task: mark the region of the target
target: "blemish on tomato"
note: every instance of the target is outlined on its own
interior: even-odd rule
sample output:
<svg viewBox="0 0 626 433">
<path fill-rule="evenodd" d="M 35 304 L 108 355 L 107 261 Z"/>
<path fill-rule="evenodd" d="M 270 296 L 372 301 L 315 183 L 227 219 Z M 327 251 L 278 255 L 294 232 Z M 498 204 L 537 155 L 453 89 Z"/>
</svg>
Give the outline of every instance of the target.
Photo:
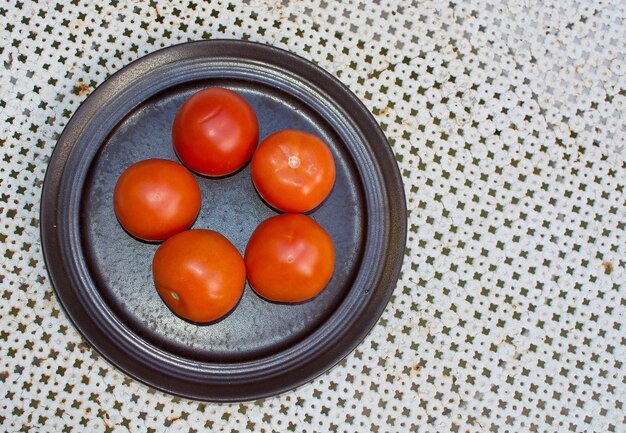
<svg viewBox="0 0 626 433">
<path fill-rule="evenodd" d="M 210 110 L 206 112 L 206 114 L 199 119 L 199 122 L 203 123 L 209 121 L 214 118 L 218 116 L 223 110 L 221 106 L 215 106 L 210 108 Z"/>
</svg>

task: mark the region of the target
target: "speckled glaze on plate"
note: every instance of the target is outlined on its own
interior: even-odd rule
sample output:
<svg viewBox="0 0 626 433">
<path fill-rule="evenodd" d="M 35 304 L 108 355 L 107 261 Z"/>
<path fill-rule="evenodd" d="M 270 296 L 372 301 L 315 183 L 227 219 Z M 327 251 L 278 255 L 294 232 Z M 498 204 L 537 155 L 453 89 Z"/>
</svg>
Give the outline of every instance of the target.
<svg viewBox="0 0 626 433">
<path fill-rule="evenodd" d="M 401 178 L 393 155 L 379 126 L 361 102 L 335 78 L 313 64 L 287 51 L 250 42 L 216 40 L 187 43 L 160 50 L 135 61 L 109 78 L 88 97 L 72 117 L 57 144 L 46 173 L 41 206 L 41 232 L 45 261 L 60 303 L 75 326 L 94 348 L 125 373 L 160 390 L 190 398 L 214 401 L 240 401 L 269 396 L 295 388 L 331 368 L 359 344 L 380 317 L 397 282 L 406 240 L 406 206 Z M 177 318 L 163 303 L 153 286 L 150 265 L 157 245 L 139 242 L 126 234 L 116 220 L 112 206 L 112 193 L 117 178 L 126 167 L 142 159 L 155 157 L 177 160 L 171 145 L 170 129 L 177 108 L 194 92 L 213 85 L 236 90 L 250 102 L 258 114 L 261 138 L 283 128 L 299 128 L 319 135 L 330 145 L 337 165 L 336 185 L 325 202 L 309 214 L 331 234 L 336 247 L 336 270 L 327 288 L 311 301 L 295 305 L 270 304 L 256 295 L 247 285 L 238 307 L 224 319 L 208 326 L 198 326 Z M 194 226 L 216 230 L 228 237 L 242 254 L 252 230 L 265 218 L 277 214 L 257 196 L 247 166 L 235 174 L 217 180 L 196 176 L 202 191 L 202 208 Z"/>
</svg>

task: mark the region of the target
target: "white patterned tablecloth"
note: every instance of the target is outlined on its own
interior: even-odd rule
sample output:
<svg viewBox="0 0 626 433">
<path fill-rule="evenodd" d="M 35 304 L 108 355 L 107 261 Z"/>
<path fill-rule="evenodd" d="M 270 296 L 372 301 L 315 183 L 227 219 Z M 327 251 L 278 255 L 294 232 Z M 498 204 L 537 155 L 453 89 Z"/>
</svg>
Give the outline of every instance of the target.
<svg viewBox="0 0 626 433">
<path fill-rule="evenodd" d="M 0 430 L 10 432 L 102 432 L 213 431 L 238 432 L 625 432 L 626 366 L 626 2 L 622 1 L 273 1 L 47 1 L 11 0 L 0 3 L 0 264 Z M 402 275 L 391 301 L 376 327 L 356 350 L 331 371 L 290 393 L 249 403 L 217 404 L 190 401 L 155 391 L 122 374 L 84 343 L 60 308 L 46 273 L 41 251 L 38 220 L 41 189 L 49 156 L 70 116 L 97 85 L 126 64 L 157 49 L 190 40 L 217 38 L 254 40 L 290 50 L 320 65 L 347 85 L 366 104 L 387 134 L 402 173 L 408 204 L 408 237 Z"/>
</svg>

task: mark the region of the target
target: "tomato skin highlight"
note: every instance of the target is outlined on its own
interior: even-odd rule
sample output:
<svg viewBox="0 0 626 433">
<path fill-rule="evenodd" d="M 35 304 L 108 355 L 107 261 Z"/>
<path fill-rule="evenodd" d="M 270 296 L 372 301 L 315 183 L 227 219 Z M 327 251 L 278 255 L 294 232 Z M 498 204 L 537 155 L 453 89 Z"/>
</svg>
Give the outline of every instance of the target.
<svg viewBox="0 0 626 433">
<path fill-rule="evenodd" d="M 136 163 L 127 168 L 117 180 L 113 195 L 114 211 L 118 220 L 124 229 L 133 236 L 142 240 L 150 242 L 162 241 L 190 227 L 197 217 L 201 203 L 201 194 L 200 189 L 193 175 L 182 165 L 173 161 L 161 159 L 148 159 Z"/>
<path fill-rule="evenodd" d="M 172 127 L 172 139 L 175 152 L 183 163 L 194 172 L 208 176 L 222 176 L 230 174 L 242 168 L 251 158 L 258 142 L 258 122 L 255 111 L 245 98 L 233 91 L 217 87 L 212 87 L 197 92 L 184 102 L 177 112 Z"/>
<path fill-rule="evenodd" d="M 196 323 L 208 323 L 222 318 L 236 306 L 242 296 L 245 284 L 245 265 L 240 253 L 226 237 L 214 231 L 206 229 L 193 229 L 175 235 L 159 246 L 153 258 L 152 268 L 155 287 L 167 306 L 179 316 Z"/>
<path fill-rule="evenodd" d="M 260 223 L 251 236 L 247 245 L 244 257 L 248 281 L 257 294 L 271 301 L 287 303 L 301 302 L 312 298 L 321 292 L 328 283 L 334 271 L 334 246 L 331 238 L 321 225 L 306 215 L 289 213 L 271 217 Z"/>
<path fill-rule="evenodd" d="M 301 213 L 310 211 L 321 204 L 331 192 L 335 181 L 336 169 L 332 153 L 327 145 L 317 136 L 304 131 L 289 129 L 276 132 L 264 139 L 257 148 L 252 158 L 251 171 L 253 182 L 260 196 L 271 206 L 283 212 Z"/>
</svg>

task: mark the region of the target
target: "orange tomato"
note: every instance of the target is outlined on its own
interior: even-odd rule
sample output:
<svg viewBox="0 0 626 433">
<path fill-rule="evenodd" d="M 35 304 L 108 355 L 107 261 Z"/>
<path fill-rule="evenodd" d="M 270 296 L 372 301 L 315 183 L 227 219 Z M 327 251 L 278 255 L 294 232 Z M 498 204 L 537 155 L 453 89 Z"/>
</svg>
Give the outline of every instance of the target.
<svg viewBox="0 0 626 433">
<path fill-rule="evenodd" d="M 329 194 L 334 184 L 336 174 L 333 156 L 328 146 L 318 136 L 299 130 L 286 129 L 275 133 L 262 140 L 252 158 L 251 171 L 253 182 L 261 197 L 271 206 L 281 211 L 288 212 L 307 212 L 318 206 Z"/>
<path fill-rule="evenodd" d="M 115 213 L 122 227 L 130 234 L 142 240 L 149 241 L 162 241 L 173 235 L 189 228 L 193 223 L 199 212 L 201 201 L 200 189 L 193 175 L 182 165 L 173 161 L 161 159 L 148 159 L 134 164 L 125 170 L 119 178 L 114 189 L 113 200 Z"/>
<path fill-rule="evenodd" d="M 244 258 L 249 283 L 259 295 L 271 301 L 291 303 L 305 301 L 317 295 L 327 285 L 334 271 L 334 246 L 331 238 L 322 226 L 309 217 L 301 214 L 283 214 L 266 219 L 254 231 L 247 245 Z"/>
<path fill-rule="evenodd" d="M 252 106 L 240 95 L 228 89 L 213 87 L 195 93 L 182 105 L 176 114 L 172 129 L 172 137 L 174 148 L 178 156 L 187 167 L 200 174 L 210 176 L 223 176 L 234 172 L 243 167 L 250 159 L 258 143 L 258 121 Z"/>
<path fill-rule="evenodd" d="M 175 235 L 159 246 L 153 258 L 152 268 L 155 287 L 164 301 L 172 311 L 181 317 L 193 322 L 204 323 L 211 322 L 223 317 L 236 306 L 242 295 L 245 284 L 245 266 L 241 255 L 228 239 L 217 232 L 205 229 L 193 229 Z"/>
</svg>

